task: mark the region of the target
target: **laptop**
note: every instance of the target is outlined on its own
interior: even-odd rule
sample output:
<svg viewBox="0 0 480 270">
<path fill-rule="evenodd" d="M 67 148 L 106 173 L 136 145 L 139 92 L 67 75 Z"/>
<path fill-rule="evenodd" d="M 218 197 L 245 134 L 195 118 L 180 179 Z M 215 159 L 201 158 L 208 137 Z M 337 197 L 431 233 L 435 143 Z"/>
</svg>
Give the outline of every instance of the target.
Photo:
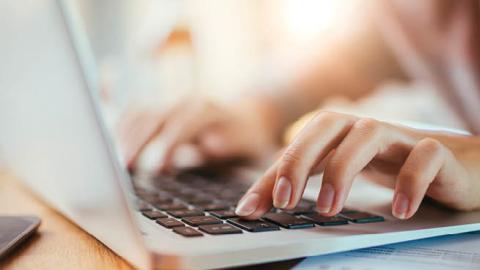
<svg viewBox="0 0 480 270">
<path fill-rule="evenodd" d="M 448 234 L 461 233 L 480 229 L 480 212 L 458 213 L 425 202 L 413 219 L 405 221 L 395 220 L 390 213 L 391 191 L 357 181 L 344 211 L 336 218 L 322 218 L 314 213 L 312 200 L 318 190 L 318 185 L 308 188 L 305 198 L 295 210 L 284 212 L 273 209 L 259 221 L 247 222 L 236 218 L 232 210 L 242 193 L 256 177 L 250 173 L 238 173 L 229 177 L 200 172 L 186 172 L 171 176 L 153 177 L 147 174 L 131 177 L 121 163 L 102 119 L 97 96 L 96 71 L 85 36 L 72 3 L 66 0 L 2 0 L 0 7 L 0 162 L 14 173 L 50 205 L 139 269 L 209 269 L 249 265 L 338 252 Z"/>
</svg>

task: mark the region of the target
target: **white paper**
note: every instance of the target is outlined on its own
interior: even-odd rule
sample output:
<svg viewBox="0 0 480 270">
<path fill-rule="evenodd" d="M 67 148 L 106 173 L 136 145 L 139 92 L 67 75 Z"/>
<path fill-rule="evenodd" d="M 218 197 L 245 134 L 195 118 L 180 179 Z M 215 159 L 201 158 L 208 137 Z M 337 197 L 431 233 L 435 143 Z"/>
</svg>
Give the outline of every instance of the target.
<svg viewBox="0 0 480 270">
<path fill-rule="evenodd" d="M 408 242 L 358 250 L 330 255 L 320 256 L 307 258 L 294 267 L 295 270 L 369 270 L 386 269 L 393 270 L 416 269 L 435 270 L 480 269 L 480 232 L 473 232 L 456 235 L 450 235 L 428 239 Z"/>
</svg>

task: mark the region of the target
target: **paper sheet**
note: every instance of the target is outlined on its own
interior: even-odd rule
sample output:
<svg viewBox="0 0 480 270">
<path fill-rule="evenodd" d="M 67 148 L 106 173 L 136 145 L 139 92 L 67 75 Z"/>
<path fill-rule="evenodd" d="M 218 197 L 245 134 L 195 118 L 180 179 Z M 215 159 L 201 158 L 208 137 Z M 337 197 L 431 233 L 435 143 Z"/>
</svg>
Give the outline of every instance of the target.
<svg viewBox="0 0 480 270">
<path fill-rule="evenodd" d="M 386 269 L 393 270 L 416 269 L 435 270 L 480 269 L 480 231 L 456 235 L 451 235 L 422 240 L 408 242 L 364 249 L 330 255 L 313 257 L 307 258 L 294 267 L 295 270 L 369 270 Z"/>
</svg>

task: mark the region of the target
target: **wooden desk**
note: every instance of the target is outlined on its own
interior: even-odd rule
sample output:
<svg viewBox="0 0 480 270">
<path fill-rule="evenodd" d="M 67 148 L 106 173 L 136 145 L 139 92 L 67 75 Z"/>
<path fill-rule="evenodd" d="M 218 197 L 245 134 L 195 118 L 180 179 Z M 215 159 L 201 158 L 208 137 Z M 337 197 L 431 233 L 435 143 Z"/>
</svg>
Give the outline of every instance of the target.
<svg viewBox="0 0 480 270">
<path fill-rule="evenodd" d="M 37 234 L 31 239 L 12 254 L 0 262 L 0 269 L 10 270 L 17 269 L 21 270 L 30 269 L 89 269 L 134 269 L 127 262 L 115 254 L 105 246 L 54 210 L 48 207 L 45 203 L 40 200 L 12 176 L 5 172 L 0 172 L 0 215 L 34 215 L 38 216 L 42 219 L 42 223 Z"/>
</svg>

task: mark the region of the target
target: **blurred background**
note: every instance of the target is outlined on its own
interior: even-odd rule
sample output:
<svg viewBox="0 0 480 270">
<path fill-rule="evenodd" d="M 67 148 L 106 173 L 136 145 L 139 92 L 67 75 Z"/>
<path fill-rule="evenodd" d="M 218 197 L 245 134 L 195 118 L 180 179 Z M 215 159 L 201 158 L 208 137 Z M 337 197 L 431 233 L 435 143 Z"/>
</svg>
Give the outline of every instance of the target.
<svg viewBox="0 0 480 270">
<path fill-rule="evenodd" d="M 101 1 L 87 0 L 77 0 L 87 28 L 98 64 L 102 86 L 102 98 L 112 124 L 129 107 L 144 104 L 160 107 L 165 106 L 187 95 L 205 95 L 217 98 L 225 98 L 266 86 L 272 88 L 283 85 L 298 73 L 308 68 L 318 52 L 331 50 L 337 40 L 341 40 L 344 34 L 362 30 L 365 13 L 362 1 L 354 0 L 184 0 L 105 0 Z M 324 103 L 324 107 L 334 110 L 374 116 L 381 119 L 424 122 L 450 127 L 462 127 L 461 121 L 450 111 L 441 98 L 425 86 L 407 84 L 403 82 L 389 82 L 372 96 L 355 103 L 338 98 Z M 399 89 L 410 89 L 411 91 L 396 91 Z"/>
</svg>

